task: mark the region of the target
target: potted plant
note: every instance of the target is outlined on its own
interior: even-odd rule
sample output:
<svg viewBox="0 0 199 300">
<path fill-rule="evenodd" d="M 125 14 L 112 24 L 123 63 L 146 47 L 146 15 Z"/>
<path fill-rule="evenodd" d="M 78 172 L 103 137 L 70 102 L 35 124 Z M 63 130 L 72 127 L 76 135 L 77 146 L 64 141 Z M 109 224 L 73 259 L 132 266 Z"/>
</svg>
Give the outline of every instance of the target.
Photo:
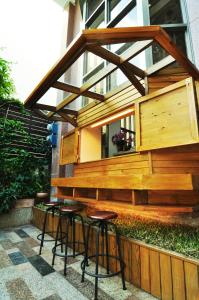
<svg viewBox="0 0 199 300">
<path fill-rule="evenodd" d="M 134 139 L 132 136 L 132 134 L 129 134 L 128 138 L 127 136 L 127 132 L 129 132 L 133 133 L 133 131 L 127 130 L 123 128 L 120 131 L 113 136 L 112 137 L 112 142 L 115 146 L 116 144 L 117 150 L 118 152 L 123 151 L 127 151 L 131 149 L 132 145 L 132 143 Z"/>
</svg>

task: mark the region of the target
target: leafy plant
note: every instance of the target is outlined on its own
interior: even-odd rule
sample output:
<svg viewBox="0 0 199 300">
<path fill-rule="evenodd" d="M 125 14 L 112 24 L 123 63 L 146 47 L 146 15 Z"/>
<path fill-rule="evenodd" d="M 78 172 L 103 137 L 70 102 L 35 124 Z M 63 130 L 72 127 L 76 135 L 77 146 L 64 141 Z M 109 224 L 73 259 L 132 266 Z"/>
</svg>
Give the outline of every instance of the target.
<svg viewBox="0 0 199 300">
<path fill-rule="evenodd" d="M 14 84 L 11 78 L 10 77 L 10 63 L 5 60 L 4 59 L 0 57 L 0 99 L 5 99 L 10 98 L 10 97 L 14 92 L 15 91 Z"/>
<path fill-rule="evenodd" d="M 40 191 L 48 191 L 49 187 L 49 170 L 48 170 L 50 162 L 50 149 L 45 140 L 41 138 L 34 138 L 30 135 L 23 122 L 7 118 L 6 112 L 4 117 L 0 117 L 0 159 L 1 163 L 0 172 L 0 213 L 8 211 L 13 205 L 16 200 L 20 198 L 35 197 L 35 194 Z M 11 104 L 17 106 L 22 114 L 30 114 L 25 109 L 22 103 L 17 100 L 10 97 L 14 90 L 13 82 L 10 78 L 10 74 L 9 63 L 0 58 L 0 108 L 3 107 L 8 109 Z M 43 157 L 38 157 L 33 153 L 44 153 Z M 21 145 L 26 145 L 26 147 L 19 147 L 19 141 Z"/>
</svg>

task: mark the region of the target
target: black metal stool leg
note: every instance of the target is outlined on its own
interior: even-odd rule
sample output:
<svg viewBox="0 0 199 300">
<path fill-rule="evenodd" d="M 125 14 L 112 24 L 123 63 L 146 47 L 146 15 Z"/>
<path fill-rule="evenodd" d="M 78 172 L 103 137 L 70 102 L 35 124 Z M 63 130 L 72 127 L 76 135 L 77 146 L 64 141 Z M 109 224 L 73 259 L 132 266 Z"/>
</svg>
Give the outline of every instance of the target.
<svg viewBox="0 0 199 300">
<path fill-rule="evenodd" d="M 104 223 L 103 221 L 101 224 L 101 238 L 102 236 L 101 245 L 101 253 L 102 257 L 101 255 L 102 259 L 102 266 L 104 266 L 104 241 L 105 237 L 104 230 L 105 232 Z"/>
<path fill-rule="evenodd" d="M 83 238 L 84 252 L 86 247 L 86 243 L 85 228 L 84 221 L 82 216 L 81 215 L 77 215 L 80 217 L 82 226 L 82 234 Z"/>
<path fill-rule="evenodd" d="M 45 233 L 46 224 L 47 220 L 48 212 L 50 210 L 46 209 L 44 220 L 42 232 L 42 236 L 41 240 L 40 245 L 39 255 L 41 255 L 43 244 Z"/>
<path fill-rule="evenodd" d="M 100 225 L 103 226 L 101 225 L 103 224 L 99 224 L 99 226 L 97 230 L 96 237 L 96 261 L 95 276 L 96 274 L 95 281 L 95 295 L 94 300 L 95 300 L 99 299 L 97 298 L 98 294 L 98 273 L 99 257 L 99 245 L 100 229 Z"/>
<path fill-rule="evenodd" d="M 88 227 L 87 233 L 87 237 L 85 245 L 85 253 L 83 262 L 82 271 L 82 278 L 81 282 L 84 282 L 85 272 L 85 266 L 88 265 L 88 251 L 89 239 L 91 224 L 89 224 Z"/>
<path fill-rule="evenodd" d="M 53 247 L 54 251 L 53 252 L 52 265 L 53 267 L 55 260 L 55 255 L 56 249 L 58 242 L 59 235 L 59 231 L 61 223 L 61 219 L 62 217 L 60 213 L 59 218 L 57 228 L 55 242 L 54 249 Z"/>
<path fill-rule="evenodd" d="M 73 252 L 73 257 L 75 257 L 75 243 L 76 239 L 75 238 L 76 232 L 75 228 L 76 230 L 75 226 L 76 228 L 75 223 L 75 218 L 73 215 L 72 220 L 72 238 Z"/>
<path fill-rule="evenodd" d="M 124 269 L 122 265 L 122 260 L 121 249 L 120 240 L 120 236 L 119 234 L 116 226 L 113 227 L 115 227 L 116 241 L 118 250 L 119 260 L 121 271 L 122 282 L 123 290 L 126 290 L 125 280 Z"/>
<path fill-rule="evenodd" d="M 109 269 L 110 271 L 109 264 L 109 251 L 108 236 L 108 226 L 106 222 L 104 228 L 105 226 L 105 233 L 106 247 L 106 262 L 107 274 L 109 274 Z"/>
<path fill-rule="evenodd" d="M 65 250 L 64 265 L 64 275 L 66 275 L 67 258 L 68 244 L 68 232 L 70 220 L 71 219 L 67 218 L 66 223 L 66 230 L 65 245 Z"/>
<path fill-rule="evenodd" d="M 62 229 L 62 222 L 60 222 L 60 236 L 61 248 L 61 252 L 63 252 L 63 242 Z"/>
</svg>

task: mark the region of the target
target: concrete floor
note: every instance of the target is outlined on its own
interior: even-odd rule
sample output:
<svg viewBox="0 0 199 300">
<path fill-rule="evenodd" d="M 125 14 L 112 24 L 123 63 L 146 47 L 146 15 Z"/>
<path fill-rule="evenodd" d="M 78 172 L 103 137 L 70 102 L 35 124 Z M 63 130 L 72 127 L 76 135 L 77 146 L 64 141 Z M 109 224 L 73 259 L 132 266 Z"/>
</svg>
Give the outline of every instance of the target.
<svg viewBox="0 0 199 300">
<path fill-rule="evenodd" d="M 62 258 L 56 257 L 54 268 L 51 267 L 52 255 L 51 250 L 53 243 L 45 243 L 41 256 L 38 256 L 39 244 L 36 237 L 41 232 L 37 228 L 31 225 L 27 225 L 14 228 L 0 230 L 0 300 L 36 300 L 34 299 L 57 300 L 61 299 L 68 300 L 84 300 L 93 299 L 94 293 L 94 289 L 93 278 L 86 276 L 85 282 L 81 284 L 81 274 L 80 263 L 83 257 L 70 258 L 68 264 L 66 277 L 64 277 L 63 272 L 64 263 Z M 123 291 L 121 287 L 121 279 L 116 276 L 111 278 L 99 280 L 99 300 L 109 300 L 113 299 L 120 300 L 153 300 L 155 298 L 141 290 L 127 283 L 127 290 Z M 95 263 L 91 263 L 89 268 L 94 268 Z"/>
</svg>

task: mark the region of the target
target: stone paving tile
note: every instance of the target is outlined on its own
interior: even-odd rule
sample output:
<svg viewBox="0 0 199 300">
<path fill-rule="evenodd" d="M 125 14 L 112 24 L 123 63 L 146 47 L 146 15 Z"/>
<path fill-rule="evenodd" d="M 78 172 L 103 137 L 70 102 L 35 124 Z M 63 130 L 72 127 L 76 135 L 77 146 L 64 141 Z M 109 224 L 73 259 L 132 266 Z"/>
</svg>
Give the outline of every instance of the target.
<svg viewBox="0 0 199 300">
<path fill-rule="evenodd" d="M 19 251 L 18 252 L 14 252 L 7 255 L 9 256 L 11 260 L 14 265 L 22 264 L 27 262 L 27 258 Z"/>
<path fill-rule="evenodd" d="M 42 276 L 48 275 L 50 273 L 55 272 L 55 271 L 41 256 L 37 255 L 33 256 L 28 258 L 29 261 Z"/>
<path fill-rule="evenodd" d="M 62 299 L 59 295 L 55 294 L 53 295 L 52 295 L 48 297 L 41 299 L 44 300 L 61 300 Z"/>
<path fill-rule="evenodd" d="M 27 299 L 30 300 L 35 300 L 35 299 L 32 294 L 30 290 L 26 284 L 25 281 L 20 278 L 17 278 L 17 279 L 10 281 L 9 280 L 6 284 L 6 287 L 10 295 L 10 299 L 15 300 Z"/>
<path fill-rule="evenodd" d="M 88 298 L 83 295 L 80 290 L 75 289 L 65 278 L 65 277 L 61 275 L 62 274 L 55 272 L 57 273 L 52 273 L 44 277 L 43 283 L 44 282 L 49 286 L 57 291 L 56 293 L 64 300 L 88 300 Z"/>
<path fill-rule="evenodd" d="M 40 300 L 86 300 L 93 299 L 94 291 L 94 278 L 87 276 L 86 277 L 85 283 L 81 283 L 81 272 L 80 263 L 83 256 L 79 256 L 74 259 L 70 257 L 68 261 L 67 275 L 65 278 L 62 274 L 64 265 L 63 258 L 56 257 L 55 265 L 53 269 L 51 266 L 52 256 L 52 247 L 53 243 L 45 243 L 43 248 L 42 255 L 38 257 L 39 244 L 37 240 L 37 235 L 41 232 L 31 225 L 29 226 L 21 226 L 17 228 L 10 228 L 3 232 L 1 230 L 0 249 L 0 263 L 4 261 L 6 256 L 10 264 L 0 268 L 0 300 L 10 300 L 14 299 L 27 300 L 31 299 Z M 121 278 L 117 276 L 107 279 L 99 279 L 99 299 L 108 300 L 114 299 L 119 300 L 154 300 L 155 298 L 128 283 L 127 284 L 127 291 L 123 291 L 121 287 Z M 24 293 L 19 295 L 17 290 L 16 298 L 11 298 L 8 293 L 6 286 L 14 290 L 17 282 L 23 287 Z M 27 261 L 17 265 L 13 265 L 8 256 L 16 255 L 14 253 L 19 252 Z M 9 249 L 4 249 L 1 243 L 6 240 L 4 247 Z M 92 262 L 91 269 L 96 265 Z M 4 257 L 2 261 L 1 254 Z"/>
<path fill-rule="evenodd" d="M 1 246 L 6 250 L 14 248 L 14 246 L 12 242 L 8 239 L 7 239 L 0 241 Z"/>
<path fill-rule="evenodd" d="M 12 263 L 10 259 L 6 253 L 5 251 L 0 251 L 0 269 L 5 268 L 11 265 L 12 265 Z"/>
<path fill-rule="evenodd" d="M 15 233 L 19 235 L 20 238 L 26 238 L 30 236 L 25 232 L 25 231 L 21 229 L 17 229 L 16 231 L 15 229 Z"/>
<path fill-rule="evenodd" d="M 39 245 L 39 242 L 34 239 L 30 237 L 26 238 L 25 237 L 24 241 L 29 244 L 31 248 L 36 247 Z"/>
<path fill-rule="evenodd" d="M 16 243 L 21 241 L 23 240 L 19 237 L 18 233 L 17 235 L 14 231 L 10 232 L 6 232 L 7 239 L 11 240 L 13 242 L 11 243 Z"/>
<path fill-rule="evenodd" d="M 37 255 L 37 253 L 24 241 L 20 242 L 15 244 L 18 248 L 23 254 L 24 255 L 27 257 L 29 257 Z"/>
<path fill-rule="evenodd" d="M 80 291 L 85 296 L 90 300 L 92 300 L 94 296 L 94 284 L 90 281 L 86 279 L 84 283 L 81 283 L 81 274 L 80 274 L 70 267 L 66 269 L 68 270 L 67 271 L 66 280 L 73 285 L 74 288 Z M 113 300 L 113 298 L 111 297 L 102 290 L 99 287 L 98 290 L 98 300 Z"/>
<path fill-rule="evenodd" d="M 5 232 L 1 230 L 0 233 L 0 241 L 5 240 L 3 239 L 7 239 L 6 238 Z"/>
</svg>

